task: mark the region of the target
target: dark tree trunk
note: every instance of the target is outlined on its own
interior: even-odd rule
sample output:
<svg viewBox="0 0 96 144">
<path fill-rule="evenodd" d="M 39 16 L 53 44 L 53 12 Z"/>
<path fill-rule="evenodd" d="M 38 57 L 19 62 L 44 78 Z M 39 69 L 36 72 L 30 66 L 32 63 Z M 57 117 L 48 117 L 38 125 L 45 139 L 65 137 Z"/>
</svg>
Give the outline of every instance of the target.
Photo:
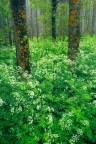
<svg viewBox="0 0 96 144">
<path fill-rule="evenodd" d="M 74 60 L 76 59 L 78 52 L 79 45 L 80 39 L 80 9 L 81 5 L 80 0 L 69 0 L 69 40 L 68 51 L 68 55 L 69 59 Z"/>
<path fill-rule="evenodd" d="M 9 44 L 12 49 L 12 33 L 10 29 L 9 31 Z"/>
<path fill-rule="evenodd" d="M 55 41 L 56 37 L 56 14 L 57 4 L 57 0 L 52 0 L 52 37 Z"/>
<path fill-rule="evenodd" d="M 14 21 L 16 36 L 16 54 L 17 62 L 17 66 L 20 66 L 23 70 L 27 70 L 30 74 L 30 70 L 29 55 L 29 45 L 27 33 L 26 15 L 25 5 L 26 6 L 25 0 L 10 0 L 11 4 L 12 14 Z"/>
<path fill-rule="evenodd" d="M 13 40 L 12 31 L 12 19 L 8 19 L 7 22 L 8 20 L 8 27 L 9 25 L 8 34 L 9 44 L 12 49 Z"/>
</svg>

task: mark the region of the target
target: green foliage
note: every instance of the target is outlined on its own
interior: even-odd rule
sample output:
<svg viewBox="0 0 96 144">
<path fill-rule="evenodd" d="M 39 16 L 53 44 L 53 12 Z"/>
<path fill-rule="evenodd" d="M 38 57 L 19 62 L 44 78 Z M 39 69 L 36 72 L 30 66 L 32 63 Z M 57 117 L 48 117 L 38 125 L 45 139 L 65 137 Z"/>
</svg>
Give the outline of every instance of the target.
<svg viewBox="0 0 96 144">
<path fill-rule="evenodd" d="M 53 43 L 48 40 L 43 40 L 39 39 L 37 43 L 35 38 L 30 44 L 31 64 L 32 74 L 28 75 L 25 71 L 25 73 L 19 68 L 18 70 L 15 66 L 15 61 L 11 60 L 15 58 L 15 50 L 9 50 L 9 48 L 3 49 L 1 51 L 0 80 L 1 78 L 0 85 L 1 91 L 0 102 L 0 144 L 7 144 L 11 143 L 18 144 L 77 144 L 90 144 L 96 142 L 96 120 L 95 122 L 96 114 L 96 52 L 96 47 L 95 49 L 96 41 L 95 42 L 96 36 L 91 37 L 87 36 L 81 39 L 80 48 L 80 52 L 78 56 L 77 62 L 72 62 L 69 60 L 67 60 L 67 42 L 58 40 L 57 42 Z M 18 75 L 18 73 L 22 73 L 22 76 Z"/>
<path fill-rule="evenodd" d="M 9 0 L 0 0 L 0 45 L 3 45 L 8 44 L 8 31 L 10 28 L 9 23 L 8 25 L 8 20 L 9 20 L 11 16 L 10 7 Z"/>
</svg>

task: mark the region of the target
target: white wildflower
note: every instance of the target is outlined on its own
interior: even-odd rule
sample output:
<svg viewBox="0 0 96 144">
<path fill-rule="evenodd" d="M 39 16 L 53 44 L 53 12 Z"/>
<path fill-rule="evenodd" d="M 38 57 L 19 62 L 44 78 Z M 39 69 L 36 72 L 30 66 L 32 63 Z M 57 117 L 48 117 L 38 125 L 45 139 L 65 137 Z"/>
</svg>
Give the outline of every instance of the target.
<svg viewBox="0 0 96 144">
<path fill-rule="evenodd" d="M 54 112 L 54 108 L 52 106 L 51 111 Z"/>
<path fill-rule="evenodd" d="M 28 74 L 27 73 L 23 73 L 23 77 L 26 78 L 28 77 Z"/>
<path fill-rule="evenodd" d="M 18 108 L 19 113 L 20 112 L 22 111 L 22 107 L 20 105 Z"/>
<path fill-rule="evenodd" d="M 14 132 L 14 128 L 10 128 L 11 132 Z"/>
<path fill-rule="evenodd" d="M 41 105 L 37 105 L 36 109 L 39 110 L 41 107 Z"/>
<path fill-rule="evenodd" d="M 88 120 L 84 120 L 83 123 L 84 125 L 88 126 L 89 125 L 89 121 Z"/>
<path fill-rule="evenodd" d="M 51 113 L 50 115 L 48 115 L 49 124 L 50 124 L 54 121 L 53 120 Z"/>
<path fill-rule="evenodd" d="M 39 81 L 36 81 L 35 84 L 37 87 L 39 83 Z"/>
<path fill-rule="evenodd" d="M 71 139 L 69 141 L 70 144 L 75 144 L 78 140 L 78 135 L 76 134 L 74 135 L 73 135 Z"/>
<path fill-rule="evenodd" d="M 96 100 L 94 100 L 93 103 L 94 104 L 96 105 Z"/>
<path fill-rule="evenodd" d="M 58 138 L 60 136 L 57 134 L 51 134 L 51 137 L 54 138 Z"/>
<path fill-rule="evenodd" d="M 67 130 L 70 130 L 71 129 L 72 121 L 71 119 L 68 119 L 65 125 L 64 124 L 64 128 Z"/>
<path fill-rule="evenodd" d="M 28 85 L 33 88 L 34 88 L 34 86 L 31 80 L 30 82 L 29 80 Z"/>
<path fill-rule="evenodd" d="M 94 98 L 96 98 L 96 95 L 94 95 Z"/>
<path fill-rule="evenodd" d="M 70 117 L 74 116 L 73 115 L 73 112 L 69 112 L 68 115 Z"/>
<path fill-rule="evenodd" d="M 17 93 L 14 93 L 14 97 L 15 97 L 17 102 L 20 102 L 21 101 L 21 97 L 19 93 L 15 92 Z"/>
<path fill-rule="evenodd" d="M 30 78 L 33 76 L 30 74 L 27 76 Z"/>
<path fill-rule="evenodd" d="M 49 113 L 51 110 L 51 109 L 48 105 L 47 110 Z"/>
<path fill-rule="evenodd" d="M 28 116 L 28 123 L 31 124 L 33 123 L 33 119 L 32 116 Z"/>
<path fill-rule="evenodd" d="M 11 107 L 11 112 L 13 115 L 14 111 L 14 107 Z"/>
<path fill-rule="evenodd" d="M 21 79 L 21 76 L 18 76 L 18 79 Z"/>
<path fill-rule="evenodd" d="M 4 102 L 0 97 L 0 105 L 1 107 L 4 103 Z"/>
<path fill-rule="evenodd" d="M 87 90 L 87 87 L 85 86 L 81 87 L 84 89 L 82 90 Z"/>
<path fill-rule="evenodd" d="M 83 135 L 83 130 L 78 128 L 77 131 L 78 135 L 81 135 L 79 136 Z"/>
<path fill-rule="evenodd" d="M 34 94 L 35 95 L 33 91 L 28 91 L 28 94 L 30 98 L 33 98 Z"/>
<path fill-rule="evenodd" d="M 33 101 L 33 105 L 34 105 L 38 102 L 35 101 Z"/>
</svg>

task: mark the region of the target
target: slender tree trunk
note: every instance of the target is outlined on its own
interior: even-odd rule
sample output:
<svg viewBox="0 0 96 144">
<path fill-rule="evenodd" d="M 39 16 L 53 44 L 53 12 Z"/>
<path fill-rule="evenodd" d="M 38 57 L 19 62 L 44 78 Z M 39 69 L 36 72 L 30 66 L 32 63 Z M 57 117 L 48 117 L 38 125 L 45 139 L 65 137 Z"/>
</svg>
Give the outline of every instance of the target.
<svg viewBox="0 0 96 144">
<path fill-rule="evenodd" d="M 16 54 L 17 62 L 17 66 L 20 66 L 23 70 L 27 70 L 30 73 L 29 55 L 29 46 L 27 32 L 26 16 L 26 12 L 25 7 L 26 5 L 25 0 L 10 0 L 11 4 L 12 14 L 14 21 L 15 28 L 16 34 Z"/>
<path fill-rule="evenodd" d="M 32 14 L 31 1 L 30 0 L 26 0 L 26 17 L 27 25 L 28 37 L 31 38 L 32 38 Z"/>
<path fill-rule="evenodd" d="M 78 52 L 79 43 L 80 39 L 80 9 L 81 5 L 80 4 L 80 0 L 69 0 L 69 40 L 68 51 L 68 55 L 69 59 L 74 60 L 76 59 Z"/>
<path fill-rule="evenodd" d="M 9 34 L 9 42 L 11 49 L 12 47 L 12 33 L 10 29 Z"/>
<path fill-rule="evenodd" d="M 38 22 L 38 9 L 36 7 L 36 36 L 38 40 L 39 35 L 39 31 Z"/>
<path fill-rule="evenodd" d="M 95 23 L 96 19 L 96 0 L 94 0 L 93 3 L 93 10 L 92 23 L 92 34 L 94 34 L 95 33 L 94 28 L 96 29 Z"/>
<path fill-rule="evenodd" d="M 8 19 L 8 24 L 9 28 L 8 32 L 9 44 L 12 49 L 13 40 L 12 35 L 12 19 Z"/>
<path fill-rule="evenodd" d="M 55 41 L 56 37 L 56 14 L 57 4 L 57 0 L 52 0 L 52 37 Z"/>
</svg>

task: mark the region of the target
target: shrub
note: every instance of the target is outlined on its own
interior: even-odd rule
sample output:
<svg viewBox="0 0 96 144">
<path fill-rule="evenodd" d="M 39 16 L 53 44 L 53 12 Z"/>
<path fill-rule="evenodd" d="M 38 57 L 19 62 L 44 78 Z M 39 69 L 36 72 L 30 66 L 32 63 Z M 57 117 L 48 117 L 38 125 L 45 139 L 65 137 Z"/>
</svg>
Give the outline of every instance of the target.
<svg viewBox="0 0 96 144">
<path fill-rule="evenodd" d="M 67 42 L 58 41 L 55 43 L 50 43 L 50 41 L 46 40 L 46 44 L 44 41 L 35 42 L 37 41 L 35 40 L 30 44 L 31 58 L 31 64 L 32 74 L 28 76 L 27 72 L 23 72 L 20 68 L 15 68 L 15 61 L 11 60 L 15 57 L 15 50 L 3 49 L 1 51 L 2 54 L 1 57 L 2 64 L 0 66 L 0 83 L 1 87 L 0 106 L 0 143 L 3 144 L 15 143 L 16 144 L 79 144 L 90 144 L 96 142 L 96 124 L 95 120 L 96 114 L 96 69 L 96 61 L 95 54 L 96 56 L 95 42 L 94 40 L 96 37 L 88 37 L 90 36 L 82 38 L 80 46 L 80 51 L 76 62 L 72 62 L 67 59 Z M 23 74 L 18 76 L 18 71 Z"/>
</svg>

